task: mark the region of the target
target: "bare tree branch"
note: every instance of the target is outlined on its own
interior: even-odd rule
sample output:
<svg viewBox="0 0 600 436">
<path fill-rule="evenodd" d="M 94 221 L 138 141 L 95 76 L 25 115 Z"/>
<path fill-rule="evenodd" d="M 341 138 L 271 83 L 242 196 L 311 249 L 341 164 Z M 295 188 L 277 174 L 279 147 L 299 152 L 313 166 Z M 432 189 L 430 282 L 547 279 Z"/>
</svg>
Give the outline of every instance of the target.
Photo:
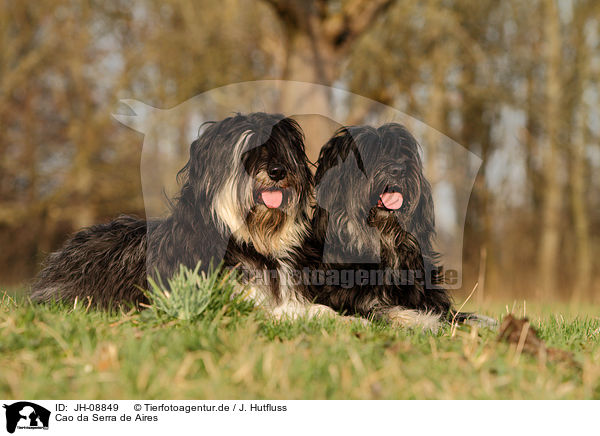
<svg viewBox="0 0 600 436">
<path fill-rule="evenodd" d="M 358 37 L 368 30 L 379 16 L 383 14 L 396 0 L 354 0 L 347 3 L 340 13 L 330 16 L 325 24 L 325 30 L 328 37 L 332 42 L 334 46 L 341 48 L 346 47 Z"/>
</svg>

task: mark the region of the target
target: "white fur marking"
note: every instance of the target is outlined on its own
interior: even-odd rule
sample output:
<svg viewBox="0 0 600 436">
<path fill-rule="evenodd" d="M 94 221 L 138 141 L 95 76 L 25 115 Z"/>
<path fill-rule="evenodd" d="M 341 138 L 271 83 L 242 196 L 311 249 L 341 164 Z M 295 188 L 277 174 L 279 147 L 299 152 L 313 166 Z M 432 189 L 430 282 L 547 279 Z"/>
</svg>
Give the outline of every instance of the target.
<svg viewBox="0 0 600 436">
<path fill-rule="evenodd" d="M 442 324 L 440 315 L 429 312 L 424 312 L 412 309 L 407 309 L 400 307 L 395 307 L 386 311 L 388 319 L 395 325 L 403 327 L 414 328 L 419 327 L 424 330 L 436 333 L 441 328 Z"/>
</svg>

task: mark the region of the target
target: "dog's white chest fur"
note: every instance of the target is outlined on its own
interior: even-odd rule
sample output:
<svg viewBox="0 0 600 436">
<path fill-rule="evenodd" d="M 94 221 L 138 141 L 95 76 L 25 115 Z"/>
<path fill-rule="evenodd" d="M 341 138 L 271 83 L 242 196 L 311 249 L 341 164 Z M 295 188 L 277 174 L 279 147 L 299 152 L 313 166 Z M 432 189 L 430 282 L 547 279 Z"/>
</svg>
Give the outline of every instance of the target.
<svg viewBox="0 0 600 436">
<path fill-rule="evenodd" d="M 284 261 L 279 261 L 277 269 L 272 271 L 266 270 L 254 271 L 246 270 L 248 279 L 245 283 L 241 283 L 239 293 L 249 300 L 253 301 L 255 305 L 264 308 L 272 316 L 277 319 L 295 319 L 301 317 L 311 317 L 322 316 L 339 317 L 338 313 L 329 307 L 308 302 L 302 295 L 298 288 L 301 284 L 301 278 L 294 274 L 293 266 Z M 272 279 L 277 280 L 279 298 L 275 299 L 272 287 Z M 247 269 L 251 265 L 242 265 Z"/>
</svg>

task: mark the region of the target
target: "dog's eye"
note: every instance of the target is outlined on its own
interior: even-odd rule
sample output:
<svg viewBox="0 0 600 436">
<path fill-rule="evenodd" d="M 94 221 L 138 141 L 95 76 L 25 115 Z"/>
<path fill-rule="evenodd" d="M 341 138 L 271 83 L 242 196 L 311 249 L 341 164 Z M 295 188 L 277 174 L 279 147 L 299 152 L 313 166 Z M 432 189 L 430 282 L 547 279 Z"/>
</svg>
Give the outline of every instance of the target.
<svg viewBox="0 0 600 436">
<path fill-rule="evenodd" d="M 404 170 L 401 168 L 392 168 L 390 171 L 390 175 L 395 178 L 401 177 L 404 173 Z"/>
</svg>

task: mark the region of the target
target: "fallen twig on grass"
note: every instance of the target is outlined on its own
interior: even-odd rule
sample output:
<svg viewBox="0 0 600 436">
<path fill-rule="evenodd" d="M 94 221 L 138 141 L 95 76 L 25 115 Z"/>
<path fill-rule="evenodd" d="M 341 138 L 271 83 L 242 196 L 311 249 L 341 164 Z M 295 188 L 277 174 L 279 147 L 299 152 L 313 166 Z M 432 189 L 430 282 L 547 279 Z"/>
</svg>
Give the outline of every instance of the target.
<svg viewBox="0 0 600 436">
<path fill-rule="evenodd" d="M 538 356 L 540 358 L 547 358 L 550 360 L 567 362 L 574 365 L 579 366 L 572 353 L 567 351 L 554 348 L 548 348 L 545 344 L 539 337 L 537 332 L 531 325 L 528 318 L 519 319 L 510 314 L 503 319 L 498 336 L 498 341 L 503 341 L 516 345 L 516 350 L 515 357 L 518 361 L 519 356 L 523 352 Z"/>
</svg>

